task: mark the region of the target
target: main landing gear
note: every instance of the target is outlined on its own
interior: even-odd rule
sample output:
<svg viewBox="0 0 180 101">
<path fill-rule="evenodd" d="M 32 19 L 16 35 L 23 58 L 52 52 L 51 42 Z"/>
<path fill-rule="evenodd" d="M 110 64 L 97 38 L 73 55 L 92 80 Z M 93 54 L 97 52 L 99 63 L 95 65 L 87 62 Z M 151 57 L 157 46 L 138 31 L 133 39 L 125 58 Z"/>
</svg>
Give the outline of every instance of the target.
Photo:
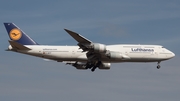
<svg viewBox="0 0 180 101">
<path fill-rule="evenodd" d="M 95 66 L 93 66 L 91 70 L 93 73 L 97 67 Z"/>
<path fill-rule="evenodd" d="M 156 63 L 158 64 L 157 67 L 157 69 L 160 69 L 161 65 L 160 67 L 160 62 Z"/>
<path fill-rule="evenodd" d="M 97 61 L 94 63 L 87 63 L 86 65 L 86 69 L 91 69 L 92 72 L 94 72 L 96 68 L 100 66 L 101 62 L 102 61 Z"/>
</svg>

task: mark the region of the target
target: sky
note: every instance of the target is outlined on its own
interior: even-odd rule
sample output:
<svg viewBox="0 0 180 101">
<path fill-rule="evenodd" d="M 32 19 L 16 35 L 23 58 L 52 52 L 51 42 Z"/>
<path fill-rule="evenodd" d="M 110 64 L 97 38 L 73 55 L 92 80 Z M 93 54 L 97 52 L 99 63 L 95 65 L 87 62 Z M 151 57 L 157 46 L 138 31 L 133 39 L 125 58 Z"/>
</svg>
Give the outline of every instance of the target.
<svg viewBox="0 0 180 101">
<path fill-rule="evenodd" d="M 179 101 L 180 97 L 180 70 L 179 66 L 180 54 L 180 49 L 179 45 L 180 41 L 180 0 L 90 0 L 53 0 L 49 1 L 39 0 L 31 0 L 27 1 L 21 0 L 2 0 L 0 4 L 0 48 L 0 101 L 55 101 L 59 100 L 66 101 L 103 101 L 150 101 Z M 17 25 L 33 39 L 40 44 L 49 45 L 77 45 L 77 42 L 64 31 L 64 27 L 76 32 L 95 42 L 106 44 L 154 44 L 161 45 L 177 54 L 173 59 L 161 63 L 161 69 L 156 70 L 157 63 L 117 63 L 112 65 L 110 70 L 97 70 L 93 73 L 89 70 L 77 70 L 73 67 L 65 64 L 53 61 L 44 61 L 43 59 L 12 52 L 5 51 L 9 44 L 8 42 L 9 38 L 3 24 L 5 22 L 13 22 Z"/>
</svg>

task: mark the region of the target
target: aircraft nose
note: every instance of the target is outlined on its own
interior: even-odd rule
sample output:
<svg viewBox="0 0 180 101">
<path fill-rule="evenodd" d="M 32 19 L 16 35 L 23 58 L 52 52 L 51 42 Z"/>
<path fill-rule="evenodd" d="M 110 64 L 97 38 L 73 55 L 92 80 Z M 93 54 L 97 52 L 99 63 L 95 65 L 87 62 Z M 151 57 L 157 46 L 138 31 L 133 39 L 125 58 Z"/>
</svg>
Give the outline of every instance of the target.
<svg viewBox="0 0 180 101">
<path fill-rule="evenodd" d="M 175 57 L 175 54 L 174 53 L 170 51 L 170 55 L 169 53 L 168 57 L 171 58 Z"/>
<path fill-rule="evenodd" d="M 175 55 L 172 51 L 171 54 L 171 58 L 175 57 Z"/>
<path fill-rule="evenodd" d="M 167 59 L 171 59 L 171 58 L 175 57 L 175 55 L 172 51 L 168 50 L 166 52 L 168 53 L 166 55 Z"/>
</svg>

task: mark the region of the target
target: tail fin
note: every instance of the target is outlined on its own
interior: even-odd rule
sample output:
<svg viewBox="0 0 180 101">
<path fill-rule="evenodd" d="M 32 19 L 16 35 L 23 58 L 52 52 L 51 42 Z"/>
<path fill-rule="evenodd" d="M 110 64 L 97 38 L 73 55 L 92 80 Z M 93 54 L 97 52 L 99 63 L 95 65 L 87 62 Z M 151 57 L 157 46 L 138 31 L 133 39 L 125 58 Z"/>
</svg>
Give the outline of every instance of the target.
<svg viewBox="0 0 180 101">
<path fill-rule="evenodd" d="M 13 23 L 4 23 L 4 25 L 8 33 L 10 39 L 20 44 L 25 45 L 38 45 L 38 43 L 37 43 L 33 40 L 25 33 L 17 26 Z"/>
</svg>

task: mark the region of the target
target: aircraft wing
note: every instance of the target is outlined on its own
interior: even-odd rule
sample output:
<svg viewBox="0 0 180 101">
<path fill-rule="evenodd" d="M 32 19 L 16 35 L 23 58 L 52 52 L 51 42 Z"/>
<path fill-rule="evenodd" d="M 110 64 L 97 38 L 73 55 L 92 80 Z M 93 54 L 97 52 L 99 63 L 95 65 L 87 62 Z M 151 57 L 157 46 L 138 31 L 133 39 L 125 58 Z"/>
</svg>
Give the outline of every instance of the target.
<svg viewBox="0 0 180 101">
<path fill-rule="evenodd" d="M 88 68 L 85 67 L 85 63 L 74 61 L 63 61 L 63 63 L 74 66 L 76 69 L 82 70 L 86 70 Z"/>
<path fill-rule="evenodd" d="M 75 39 L 78 43 L 78 45 L 80 48 L 81 49 L 84 51 L 88 51 L 89 49 L 89 47 L 88 46 L 92 44 L 92 41 L 91 41 L 77 33 L 69 30 L 68 29 L 64 29 L 67 33 Z"/>
<path fill-rule="evenodd" d="M 87 44 L 93 43 L 91 41 L 77 33 L 69 30 L 68 29 L 64 29 L 68 34 L 69 32 L 69 36 L 70 34 L 77 42 L 82 43 L 89 43 Z"/>
<path fill-rule="evenodd" d="M 78 69 L 91 69 L 91 71 L 94 71 L 97 67 L 101 69 L 109 69 L 110 67 L 110 63 L 103 63 L 102 61 L 102 57 L 105 56 L 106 58 L 106 51 L 107 53 L 106 46 L 106 45 L 98 43 L 94 43 L 86 38 L 75 32 L 65 29 L 66 32 L 75 39 L 78 43 L 77 45 L 84 51 L 82 52 L 87 52 L 86 54 L 88 61 L 87 59 L 87 63 L 83 64 L 85 63 L 74 62 L 76 63 L 66 63 L 69 64 L 77 68 Z"/>
</svg>

